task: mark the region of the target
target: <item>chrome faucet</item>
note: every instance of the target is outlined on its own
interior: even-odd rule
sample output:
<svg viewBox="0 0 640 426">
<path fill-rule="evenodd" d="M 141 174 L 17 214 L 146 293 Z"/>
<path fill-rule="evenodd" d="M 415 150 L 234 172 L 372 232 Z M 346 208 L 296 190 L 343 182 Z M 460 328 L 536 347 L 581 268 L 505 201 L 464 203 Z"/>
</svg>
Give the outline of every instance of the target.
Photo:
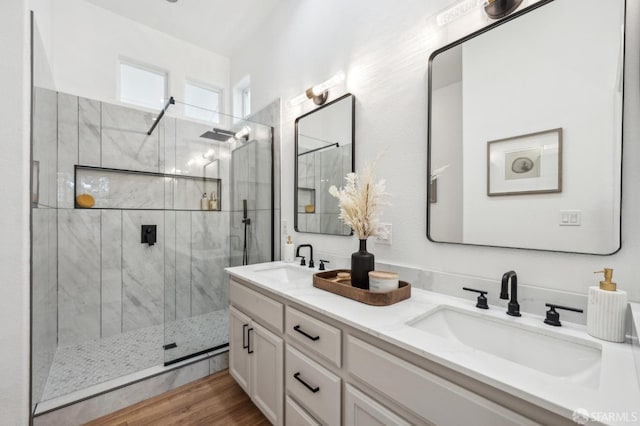
<svg viewBox="0 0 640 426">
<path fill-rule="evenodd" d="M 308 267 L 309 265 L 309 269 L 314 267 L 313 252 L 313 248 L 311 244 L 302 244 L 297 247 L 296 252 L 296 257 L 301 257 L 300 254 L 300 249 L 304 247 L 308 247 L 310 251 L 310 253 L 309 258 L 310 256 Z M 302 260 L 300 264 L 301 266 L 305 266 L 305 261 L 304 256 L 302 256 Z"/>
<path fill-rule="evenodd" d="M 519 304 L 517 300 L 517 275 L 515 271 L 508 271 L 503 275 L 501 283 L 501 289 L 500 298 L 505 300 L 509 299 L 509 293 L 507 287 L 509 283 L 509 280 L 511 280 L 510 294 L 511 296 L 508 305 L 507 315 L 518 317 L 521 316 L 519 309 Z"/>
</svg>

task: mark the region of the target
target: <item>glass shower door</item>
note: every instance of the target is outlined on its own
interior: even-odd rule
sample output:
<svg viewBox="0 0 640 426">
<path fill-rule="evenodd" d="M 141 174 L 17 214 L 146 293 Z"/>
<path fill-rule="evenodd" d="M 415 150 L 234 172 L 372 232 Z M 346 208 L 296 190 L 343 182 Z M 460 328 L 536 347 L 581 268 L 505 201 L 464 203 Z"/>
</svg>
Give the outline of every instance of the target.
<svg viewBox="0 0 640 426">
<path fill-rule="evenodd" d="M 166 179 L 165 202 L 172 207 L 165 211 L 165 316 L 164 361 L 167 365 L 201 354 L 228 347 L 228 276 L 223 269 L 234 264 L 237 254 L 243 247 L 244 227 L 247 226 L 247 252 L 252 263 L 271 259 L 272 223 L 272 177 L 271 163 L 272 132 L 270 127 L 215 113 L 221 123 L 213 124 L 170 118 L 164 124 L 166 168 L 175 174 L 192 178 L 187 184 L 179 178 Z M 249 220 L 244 220 L 243 199 L 247 200 L 247 215 Z M 241 195 L 235 183 L 243 181 Z M 198 193 L 197 199 L 184 195 Z M 253 153 L 249 156 L 241 154 L 246 151 Z M 259 158 L 267 152 L 268 158 Z M 188 188 L 196 186 L 197 191 Z"/>
</svg>

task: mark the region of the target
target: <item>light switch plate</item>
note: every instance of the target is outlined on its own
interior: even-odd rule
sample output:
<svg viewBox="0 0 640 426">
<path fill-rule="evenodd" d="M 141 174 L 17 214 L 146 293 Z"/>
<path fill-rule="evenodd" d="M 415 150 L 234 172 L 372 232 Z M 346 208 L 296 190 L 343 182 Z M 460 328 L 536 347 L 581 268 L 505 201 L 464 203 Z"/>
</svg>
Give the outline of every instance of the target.
<svg viewBox="0 0 640 426">
<path fill-rule="evenodd" d="M 559 217 L 559 226 L 581 226 L 581 210 L 561 210 Z"/>
<path fill-rule="evenodd" d="M 388 232 L 386 237 L 382 238 L 378 236 L 375 237 L 375 242 L 376 244 L 387 245 L 391 245 L 392 243 L 392 224 L 390 223 L 383 223 L 382 225 L 386 227 Z"/>
</svg>

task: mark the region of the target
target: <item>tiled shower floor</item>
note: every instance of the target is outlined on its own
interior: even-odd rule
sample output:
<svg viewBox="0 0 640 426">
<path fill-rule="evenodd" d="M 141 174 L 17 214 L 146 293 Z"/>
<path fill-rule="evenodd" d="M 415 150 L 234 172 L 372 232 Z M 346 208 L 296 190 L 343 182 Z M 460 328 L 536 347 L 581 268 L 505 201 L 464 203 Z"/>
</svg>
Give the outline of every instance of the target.
<svg viewBox="0 0 640 426">
<path fill-rule="evenodd" d="M 97 339 L 58 348 L 56 352 L 43 395 L 43 401 L 58 397 L 69 393 L 154 366 L 161 365 L 165 362 L 220 345 L 228 342 L 228 310 L 221 310 L 194 317 L 179 320 L 162 325 L 145 328 L 102 339 Z M 174 342 L 178 344 L 176 348 L 164 351 L 162 345 Z"/>
</svg>

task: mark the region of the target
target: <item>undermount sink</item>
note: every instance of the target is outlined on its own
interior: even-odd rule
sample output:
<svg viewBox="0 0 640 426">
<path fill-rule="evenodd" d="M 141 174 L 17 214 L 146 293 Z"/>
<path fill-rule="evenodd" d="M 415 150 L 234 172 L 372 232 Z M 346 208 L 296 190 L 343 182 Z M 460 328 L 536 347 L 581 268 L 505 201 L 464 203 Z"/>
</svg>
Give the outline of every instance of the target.
<svg viewBox="0 0 640 426">
<path fill-rule="evenodd" d="M 253 271 L 263 277 L 284 282 L 296 281 L 301 279 L 310 278 L 315 270 L 306 270 L 295 266 L 285 265 L 284 266 L 272 267 Z"/>
<path fill-rule="evenodd" d="M 444 306 L 408 322 L 409 326 L 477 351 L 486 353 L 585 387 L 598 388 L 599 383 L 602 349 L 597 344 L 572 338 L 567 339 L 553 331 L 539 330 L 532 326 L 511 324 L 510 321 L 490 317 L 485 314 L 470 312 L 448 306 Z"/>
</svg>

